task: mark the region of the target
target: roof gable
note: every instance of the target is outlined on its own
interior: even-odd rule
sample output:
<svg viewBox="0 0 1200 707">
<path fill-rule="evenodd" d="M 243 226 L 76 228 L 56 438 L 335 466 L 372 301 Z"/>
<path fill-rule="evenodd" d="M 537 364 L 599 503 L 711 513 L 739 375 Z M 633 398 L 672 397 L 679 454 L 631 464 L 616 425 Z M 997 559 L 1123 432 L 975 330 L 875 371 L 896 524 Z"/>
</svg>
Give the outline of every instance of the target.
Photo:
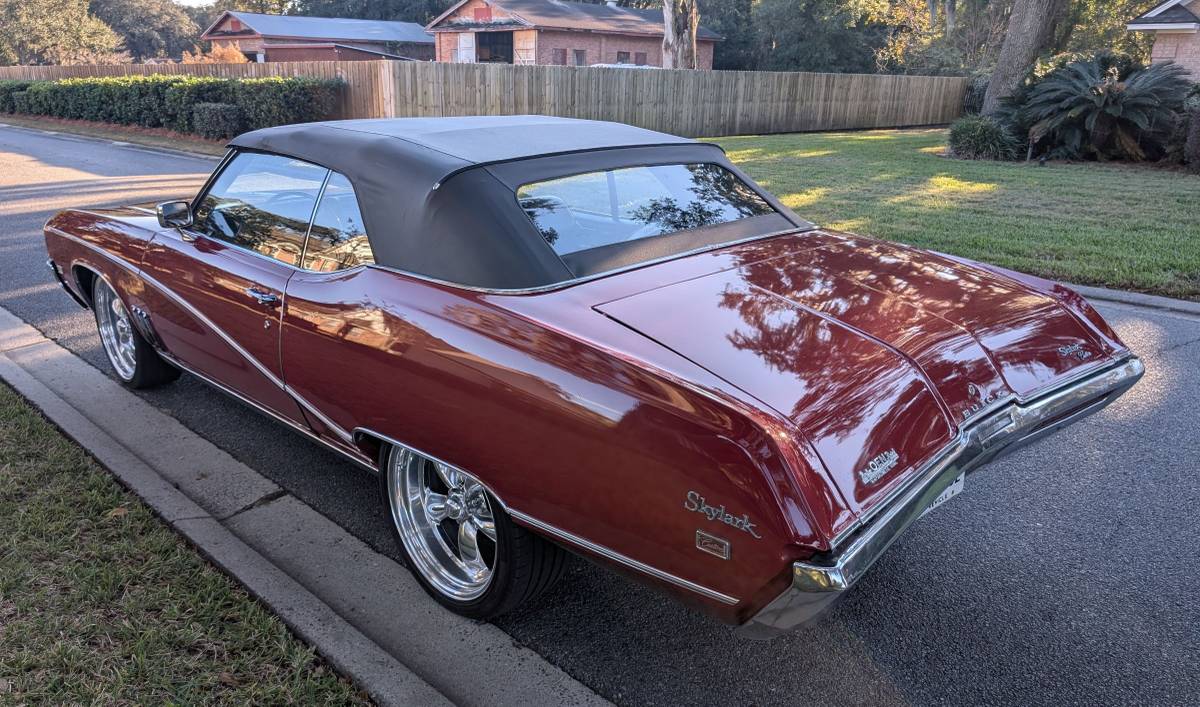
<svg viewBox="0 0 1200 707">
<path fill-rule="evenodd" d="M 646 10 L 567 0 L 487 0 L 487 4 L 501 9 L 524 24 L 538 29 L 556 29 L 656 36 L 663 36 L 663 17 L 661 9 Z M 471 0 L 460 0 L 426 26 L 428 30 L 475 27 L 480 25 L 469 18 L 460 22 L 454 19 L 456 13 Z M 696 34 L 698 39 L 709 41 L 720 40 L 721 36 L 701 26 Z M 514 24 L 510 18 L 506 24 Z"/>
<path fill-rule="evenodd" d="M 396 42 L 433 44 L 433 38 L 418 23 L 301 16 L 273 15 L 226 10 L 201 36 L 202 40 L 210 39 L 228 19 L 236 19 L 248 30 L 267 38 L 274 37 L 294 39 L 313 39 L 337 41 Z"/>
</svg>

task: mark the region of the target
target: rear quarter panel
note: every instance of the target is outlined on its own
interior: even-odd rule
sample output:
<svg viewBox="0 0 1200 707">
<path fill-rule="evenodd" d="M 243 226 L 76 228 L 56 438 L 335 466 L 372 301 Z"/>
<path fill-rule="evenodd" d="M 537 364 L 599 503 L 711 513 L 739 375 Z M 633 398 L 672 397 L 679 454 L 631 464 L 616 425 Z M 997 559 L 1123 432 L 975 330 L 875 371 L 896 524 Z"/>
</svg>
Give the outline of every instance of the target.
<svg viewBox="0 0 1200 707">
<path fill-rule="evenodd" d="M 734 606 L 716 602 L 666 582 L 661 585 L 731 621 L 777 594 L 790 562 L 810 554 L 821 541 L 790 465 L 799 463 L 751 417 L 724 400 L 720 391 L 695 384 L 707 375 L 674 360 L 675 372 L 632 363 L 639 353 L 597 346 L 578 335 L 552 329 L 511 310 L 511 298 L 471 294 L 371 268 L 338 274 L 298 273 L 289 284 L 283 339 L 283 368 L 288 384 L 345 430 L 363 427 L 455 464 L 480 477 L 510 509 L 667 573 L 739 600 Z M 684 508 L 690 491 L 753 521 L 757 537 Z M 590 327 L 604 328 L 608 342 L 627 340 L 642 348 L 645 340 L 586 307 L 579 312 Z M 698 528 L 730 541 L 732 559 L 722 560 L 695 548 Z"/>
</svg>

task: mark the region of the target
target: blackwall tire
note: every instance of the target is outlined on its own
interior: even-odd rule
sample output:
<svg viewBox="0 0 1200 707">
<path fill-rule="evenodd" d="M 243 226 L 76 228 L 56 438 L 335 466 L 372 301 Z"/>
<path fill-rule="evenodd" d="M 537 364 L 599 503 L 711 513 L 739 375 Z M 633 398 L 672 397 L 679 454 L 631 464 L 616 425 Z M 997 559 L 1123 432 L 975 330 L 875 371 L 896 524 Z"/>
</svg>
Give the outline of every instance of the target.
<svg viewBox="0 0 1200 707">
<path fill-rule="evenodd" d="M 93 283 L 92 307 L 102 345 L 111 366 L 119 381 L 128 387 L 137 389 L 153 387 L 172 381 L 179 377 L 180 371 L 163 360 L 135 327 L 129 313 L 120 297 L 103 278 L 96 276 Z"/>
<path fill-rule="evenodd" d="M 566 567 L 567 555 L 564 550 L 514 523 L 497 500 L 473 475 L 405 448 L 388 445 L 383 451 L 380 479 L 394 535 L 408 567 L 425 591 L 443 606 L 463 616 L 479 620 L 492 619 L 536 598 L 558 580 Z"/>
</svg>

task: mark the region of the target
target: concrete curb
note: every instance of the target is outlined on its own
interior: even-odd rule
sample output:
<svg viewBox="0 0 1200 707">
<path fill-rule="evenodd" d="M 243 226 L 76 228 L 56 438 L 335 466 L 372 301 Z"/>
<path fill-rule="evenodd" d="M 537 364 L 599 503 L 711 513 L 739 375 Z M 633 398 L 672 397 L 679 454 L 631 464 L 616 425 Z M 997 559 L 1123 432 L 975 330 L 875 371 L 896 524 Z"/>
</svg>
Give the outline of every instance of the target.
<svg viewBox="0 0 1200 707">
<path fill-rule="evenodd" d="M 426 597 L 403 567 L 372 549 L 261 475 L 236 460 L 0 307 L 0 377 L 98 460 L 180 534 L 277 614 L 292 630 L 377 701 L 385 705 L 510 705 L 553 704 L 604 705 L 609 703 L 529 649 L 517 645 L 498 628 L 457 617 Z"/>
<path fill-rule="evenodd" d="M 32 132 L 63 138 L 89 142 L 97 142 L 122 147 L 129 149 L 167 155 L 180 155 L 217 162 L 222 158 L 219 156 L 178 148 L 165 147 L 145 144 L 140 142 L 116 140 L 67 131 L 59 131 L 34 128 L 26 126 L 0 122 L 0 128 Z"/>
<path fill-rule="evenodd" d="M 1196 302 L 1141 293 L 1074 284 L 1064 283 L 1088 299 L 1101 301 L 1118 303 L 1133 306 L 1200 316 L 1200 302 Z"/>
<path fill-rule="evenodd" d="M 48 340 L 0 307 L 0 377 L 71 438 L 87 450 L 177 532 L 189 540 L 203 555 L 236 579 L 283 620 L 286 625 L 382 705 L 453 705 L 448 699 L 375 644 L 302 586 L 235 536 L 218 521 L 139 458 L 13 360 L 9 355 Z M 73 359 L 79 366 L 87 366 L 81 359 Z"/>
</svg>

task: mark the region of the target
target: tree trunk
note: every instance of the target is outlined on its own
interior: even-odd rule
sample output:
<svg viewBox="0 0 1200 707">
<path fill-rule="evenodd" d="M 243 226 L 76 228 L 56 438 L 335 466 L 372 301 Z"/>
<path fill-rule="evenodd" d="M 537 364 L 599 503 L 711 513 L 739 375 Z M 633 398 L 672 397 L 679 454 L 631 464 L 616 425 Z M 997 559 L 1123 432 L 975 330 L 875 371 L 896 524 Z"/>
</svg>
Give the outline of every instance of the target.
<svg viewBox="0 0 1200 707">
<path fill-rule="evenodd" d="M 1067 6 L 1067 0 L 1015 0 L 996 67 L 986 92 L 982 109 L 983 114 L 993 113 L 997 108 L 1001 98 L 1011 95 L 1017 88 L 1036 59 L 1053 41 L 1055 29 Z"/>
<path fill-rule="evenodd" d="M 938 0 L 928 0 L 927 5 L 928 5 L 929 23 L 930 28 L 935 28 L 937 23 L 938 5 Z"/>
<path fill-rule="evenodd" d="M 956 24 L 956 8 L 957 0 L 945 0 L 944 6 L 945 28 L 945 36 L 950 37 L 954 32 Z"/>
<path fill-rule="evenodd" d="M 697 69 L 697 46 L 696 39 L 699 17 L 697 0 L 663 0 L 664 28 L 663 51 L 663 68 Z"/>
</svg>

